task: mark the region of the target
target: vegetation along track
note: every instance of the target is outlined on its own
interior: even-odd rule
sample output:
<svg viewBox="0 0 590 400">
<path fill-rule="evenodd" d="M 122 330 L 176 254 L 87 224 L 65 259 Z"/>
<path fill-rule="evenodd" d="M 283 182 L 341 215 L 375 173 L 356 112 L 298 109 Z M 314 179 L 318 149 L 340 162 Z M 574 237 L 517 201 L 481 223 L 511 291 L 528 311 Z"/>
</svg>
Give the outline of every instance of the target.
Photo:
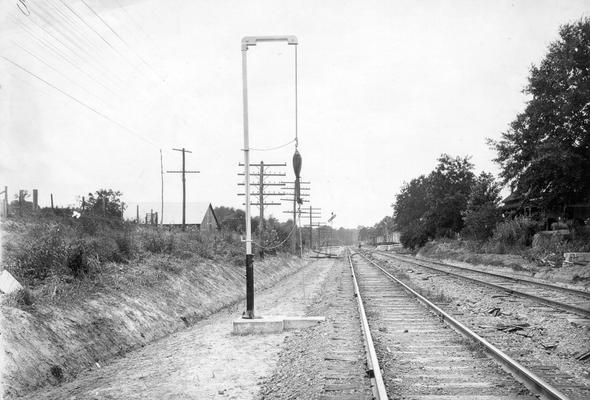
<svg viewBox="0 0 590 400">
<path fill-rule="evenodd" d="M 469 280 L 481 284 L 534 300 L 543 304 L 585 317 L 590 319 L 590 292 L 555 285 L 519 277 L 504 275 L 463 267 L 456 266 L 440 262 L 387 253 L 380 251 L 375 251 L 374 253 L 396 260 L 445 274 Z"/>
<path fill-rule="evenodd" d="M 474 399 L 534 399 L 540 396 L 550 399 L 568 399 L 565 395 L 522 366 L 390 274 L 373 261 L 357 252 L 349 258 L 366 313 L 379 360 L 389 398 L 429 400 L 457 399 L 461 400 Z M 486 355 L 492 356 L 498 363 Z"/>
</svg>

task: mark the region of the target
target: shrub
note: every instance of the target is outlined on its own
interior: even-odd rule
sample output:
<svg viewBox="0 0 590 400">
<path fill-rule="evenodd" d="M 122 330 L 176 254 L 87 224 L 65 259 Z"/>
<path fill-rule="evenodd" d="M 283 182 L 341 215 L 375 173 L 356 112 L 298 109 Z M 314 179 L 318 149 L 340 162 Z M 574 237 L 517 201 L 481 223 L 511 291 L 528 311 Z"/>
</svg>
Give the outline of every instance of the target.
<svg viewBox="0 0 590 400">
<path fill-rule="evenodd" d="M 68 249 L 63 231 L 59 225 L 43 223 L 35 226 L 25 233 L 20 241 L 12 250 L 8 255 L 8 264 L 17 277 L 26 280 L 44 280 L 51 272 L 57 272 L 63 269 L 68 255 Z"/>
<path fill-rule="evenodd" d="M 477 209 L 464 211 L 463 216 L 464 226 L 462 233 L 465 237 L 481 241 L 489 238 L 493 236 L 497 224 L 501 219 L 500 209 L 494 203 L 489 203 L 481 206 Z"/>
<path fill-rule="evenodd" d="M 79 240 L 69 246 L 68 252 L 67 263 L 66 263 L 69 270 L 74 276 L 78 277 L 88 272 L 89 272 L 89 251 L 88 246 L 86 242 L 82 240 Z"/>
<path fill-rule="evenodd" d="M 137 246 L 131 233 L 126 230 L 125 232 L 117 234 L 114 237 L 115 242 L 122 257 L 127 261 L 133 258 L 137 252 Z"/>
<path fill-rule="evenodd" d="M 506 246 L 516 246 L 523 247 L 531 245 L 534 234 L 540 230 L 541 230 L 541 226 L 536 222 L 529 219 L 523 219 L 516 219 L 504 222 L 498 224 L 493 235 L 493 242 L 501 243 Z"/>
<path fill-rule="evenodd" d="M 425 226 L 419 221 L 411 224 L 403 229 L 402 230 L 400 236 L 400 241 L 404 247 L 414 250 L 415 249 L 424 246 L 427 242 L 430 236 Z"/>
<path fill-rule="evenodd" d="M 144 249 L 152 253 L 172 253 L 176 248 L 176 241 L 174 235 L 170 232 L 165 231 L 158 229 L 152 230 L 150 229 L 143 232 L 142 237 L 142 244 Z"/>
<path fill-rule="evenodd" d="M 21 288 L 7 295 L 5 302 L 6 305 L 11 306 L 22 309 L 31 306 L 33 303 L 33 297 L 30 291 L 25 288 Z"/>
</svg>

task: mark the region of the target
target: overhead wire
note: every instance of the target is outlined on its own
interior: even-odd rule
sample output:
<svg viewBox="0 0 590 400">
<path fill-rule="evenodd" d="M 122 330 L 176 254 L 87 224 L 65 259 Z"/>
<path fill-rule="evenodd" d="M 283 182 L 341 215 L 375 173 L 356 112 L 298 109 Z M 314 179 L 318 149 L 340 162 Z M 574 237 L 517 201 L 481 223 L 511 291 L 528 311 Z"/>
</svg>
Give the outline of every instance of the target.
<svg viewBox="0 0 590 400">
<path fill-rule="evenodd" d="M 72 46 L 67 44 L 53 33 L 32 18 L 28 17 L 31 22 L 61 45 L 65 49 L 75 57 L 80 58 L 83 62 L 87 62 Z M 100 63 L 97 62 L 95 66 L 91 63 L 88 64 L 96 70 L 100 74 L 105 74 L 104 78 L 107 79 L 108 71 L 99 69 L 97 67 Z M 43 20 L 46 24 L 51 25 L 45 18 L 39 16 L 39 13 L 31 13 L 31 15 L 34 15 Z M 120 85 L 120 82 L 110 81 L 116 85 Z M 52 30 L 57 33 L 57 31 L 54 27 Z M 60 35 L 64 36 L 63 33 Z M 104 73 L 107 72 L 107 74 Z"/>
<path fill-rule="evenodd" d="M 77 69 L 84 74 L 94 82 L 99 84 L 104 88 L 116 96 L 116 98 L 120 98 L 122 96 L 114 92 L 107 86 L 81 68 L 68 57 L 63 54 L 61 49 L 57 48 L 49 42 L 45 41 L 45 46 L 49 45 L 50 49 Z M 68 94 L 80 103 L 83 103 L 98 114 L 102 116 L 108 116 L 107 113 L 100 111 L 94 106 L 89 105 L 87 101 L 84 101 L 62 89 L 62 93 Z M 32 21 L 37 27 L 47 33 L 65 47 L 72 52 L 72 47 L 67 45 L 37 22 Z M 27 49 L 24 49 L 22 45 L 16 44 L 16 45 L 28 54 L 34 57 L 53 70 L 56 71 L 57 69 L 44 60 Z M 40 40 L 27 25 L 15 18 L 13 18 L 19 26 L 40 43 Z M 111 117 L 108 117 L 115 123 L 120 125 L 126 129 L 130 129 Z M 62 34 L 62 36 L 67 36 L 64 32 L 54 28 L 54 31 Z M 45 18 L 38 16 L 47 24 L 51 23 Z M 88 90 L 82 85 L 78 84 L 77 86 L 88 92 Z M 103 100 L 101 100 L 103 104 L 107 103 Z M 58 87 L 57 85 L 53 84 L 53 86 Z M 68 81 L 73 82 L 69 78 Z M 98 97 L 95 94 L 94 97 Z M 138 134 L 135 131 L 134 134 Z"/>
<path fill-rule="evenodd" d="M 145 60 L 137 51 L 118 35 L 122 41 L 129 49 L 134 54 L 148 67 L 157 79 L 156 80 L 163 90 L 163 94 L 167 96 L 169 100 L 176 101 L 178 94 L 172 95 L 168 90 L 167 82 L 153 66 L 153 65 Z M 119 6 L 119 8 L 123 10 L 127 16 L 127 18 L 143 32 L 145 39 L 145 31 L 135 21 L 127 11 L 121 4 L 119 0 L 116 0 L 116 2 Z M 178 113 L 175 113 L 175 117 L 176 115 L 184 125 L 185 127 L 189 128 L 190 123 L 189 123 L 184 116 Z M 111 29 L 110 25 L 106 25 Z"/>
<path fill-rule="evenodd" d="M 45 48 L 50 50 L 54 53 L 94 82 L 112 94 L 116 96 L 117 94 L 109 87 L 98 79 L 94 77 L 87 71 L 83 69 L 62 52 L 59 48 L 42 36 L 41 37 L 37 36 L 31 28 L 17 19 L 11 16 L 11 19 L 25 32 Z"/>
<path fill-rule="evenodd" d="M 260 152 L 276 150 L 287 146 L 292 143 L 296 142 L 296 139 L 293 139 L 288 142 L 274 147 L 260 148 L 251 148 L 248 150 L 255 151 L 260 151 Z"/>
<path fill-rule="evenodd" d="M 102 99 L 83 86 L 79 85 L 78 83 L 71 79 L 71 77 L 67 75 L 58 69 L 51 65 L 39 56 L 35 54 L 29 50 L 19 43 L 13 40 L 12 43 L 25 52 L 36 59 L 44 65 L 53 71 L 58 74 L 71 83 L 79 87 L 97 100 L 101 102 L 108 107 L 108 104 Z"/>
<path fill-rule="evenodd" d="M 124 82 L 123 78 L 114 73 L 110 76 L 110 68 L 101 64 L 96 57 L 85 48 L 91 42 L 84 35 L 83 30 L 78 29 L 80 24 L 76 25 L 71 19 L 54 4 L 49 5 L 56 15 L 46 7 L 36 4 L 37 12 L 35 17 L 45 24 L 38 23 L 35 19 L 29 18 L 36 28 L 45 33 L 39 38 L 35 33 L 33 29 L 17 19 L 17 24 L 37 42 L 47 48 L 87 77 L 89 79 L 111 93 L 119 97 L 109 86 L 115 84 L 120 87 L 119 83 Z M 152 65 L 148 62 L 103 18 L 87 2 L 83 1 L 84 5 L 145 65 L 149 68 L 152 73 L 159 79 L 163 88 L 167 89 L 165 82 Z M 78 13 L 71 7 L 67 7 L 86 27 L 92 31 L 115 52 L 131 66 L 137 70 L 137 66 L 122 55 L 121 51 L 117 50 L 115 45 L 97 31 Z M 115 124 L 121 124 L 95 107 L 42 78 L 31 73 L 35 77 L 50 85 L 77 102 L 87 107 L 100 116 L 110 118 Z M 20 44 L 15 45 L 57 73 L 57 69 L 30 50 L 26 49 Z M 79 61 L 89 63 L 93 70 L 99 72 L 99 76 L 107 80 L 108 84 L 103 83 L 99 78 L 92 76 L 86 68 L 80 68 Z M 52 19 L 58 22 L 57 14 L 70 25 L 59 27 L 54 26 L 49 20 L 47 14 L 51 15 Z M 186 127 L 190 123 L 181 115 L 176 114 Z M 77 37 L 88 44 L 82 45 L 73 38 Z M 92 95 L 83 85 L 76 85 Z M 47 41 L 47 37 L 52 38 L 54 43 Z M 67 6 L 63 0 L 59 0 L 62 5 Z M 76 49 L 80 49 L 84 55 L 80 54 Z M 166 95 L 170 96 L 169 92 L 163 91 Z M 67 81 L 74 83 L 71 79 Z M 128 16 L 128 12 L 124 10 Z"/>
<path fill-rule="evenodd" d="M 94 38 L 98 37 L 103 42 L 126 64 L 138 75 L 133 75 L 136 76 L 143 75 L 149 80 L 150 78 L 136 65 L 127 57 L 112 43 L 96 29 L 89 24 L 84 17 L 62 0 L 58 0 L 75 18 L 60 10 L 54 0 L 51 4 L 52 8 L 61 15 L 66 24 L 70 24 L 72 28 L 78 35 L 82 40 L 85 40 L 92 45 L 98 52 L 102 49 L 89 37 L 83 35 L 89 31 L 91 33 L 90 37 Z M 134 98 L 141 97 L 146 100 L 146 95 L 140 92 Z M 119 84 L 127 84 L 130 79 L 122 78 L 123 82 Z"/>
<path fill-rule="evenodd" d="M 134 50 L 128 43 L 110 24 L 106 22 L 106 20 L 101 17 L 99 13 L 94 10 L 85 0 L 80 0 L 100 21 L 129 49 L 155 74 L 159 77 L 157 73 L 150 64 L 145 61 L 141 55 Z"/>
<path fill-rule="evenodd" d="M 99 69 L 105 74 L 105 78 L 113 81 L 111 82 L 118 86 L 127 84 L 125 79 L 117 75 L 115 71 L 107 65 L 102 63 L 101 59 L 97 57 L 97 55 L 90 51 L 84 46 L 77 41 L 73 39 L 72 35 L 67 35 L 61 27 L 66 28 L 66 24 L 60 24 L 56 17 L 49 12 L 44 8 L 40 8 L 44 13 L 48 15 L 58 23 L 56 24 L 52 24 L 47 17 L 38 12 L 34 13 L 31 13 L 31 21 L 35 22 L 32 16 L 34 16 L 40 19 L 49 27 L 51 27 L 52 31 L 57 33 L 66 40 L 64 41 L 60 40 L 60 43 L 65 46 L 74 54 L 81 58 L 83 57 L 79 52 L 74 49 L 74 47 L 83 52 L 86 56 L 86 60 L 93 60 L 89 64 L 98 71 Z M 67 27 L 68 31 L 76 33 L 69 27 Z"/>
<path fill-rule="evenodd" d="M 125 131 L 131 134 L 137 138 L 157 148 L 160 148 L 157 144 L 150 139 L 144 137 L 130 128 L 115 120 L 109 116 L 100 111 L 55 85 L 8 58 L 4 56 L 0 56 L 5 60 L 13 65 L 59 92 L 77 103 L 82 106 L 88 109 L 98 115 L 114 124 Z"/>
<path fill-rule="evenodd" d="M 93 27 L 78 13 L 63 0 L 57 0 L 65 7 L 80 21 L 89 29 L 93 32 L 117 54 L 138 73 L 142 74 L 143 72 L 134 64 L 118 49 L 112 43 Z M 61 12 L 56 6 L 53 6 L 55 10 L 59 12 L 66 18 L 66 14 Z"/>
</svg>

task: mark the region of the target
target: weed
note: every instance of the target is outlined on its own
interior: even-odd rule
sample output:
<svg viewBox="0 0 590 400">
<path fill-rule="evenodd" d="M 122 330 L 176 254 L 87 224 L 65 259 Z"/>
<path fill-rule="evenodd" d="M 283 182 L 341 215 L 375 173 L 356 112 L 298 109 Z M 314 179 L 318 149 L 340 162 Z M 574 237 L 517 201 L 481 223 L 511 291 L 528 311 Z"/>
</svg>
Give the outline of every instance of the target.
<svg viewBox="0 0 590 400">
<path fill-rule="evenodd" d="M 159 229 L 153 230 L 147 230 L 143 232 L 142 239 L 144 249 L 152 253 L 171 253 L 175 250 L 176 246 L 176 241 L 174 235 L 170 232 Z"/>
<path fill-rule="evenodd" d="M 16 308 L 25 309 L 32 306 L 34 300 L 32 295 L 30 291 L 25 288 L 21 288 L 11 293 L 6 297 L 5 304 Z"/>
<path fill-rule="evenodd" d="M 10 249 L 11 250 L 7 255 L 9 269 L 13 272 L 16 277 L 26 281 L 42 280 L 52 273 L 62 270 L 65 265 L 67 257 L 67 246 L 63 231 L 58 224 L 47 224 L 43 223 L 35 226 L 24 234 L 21 241 Z"/>
<path fill-rule="evenodd" d="M 61 382 L 62 381 L 64 377 L 62 368 L 56 365 L 53 365 L 50 369 L 50 371 L 51 375 L 59 381 Z"/>
</svg>

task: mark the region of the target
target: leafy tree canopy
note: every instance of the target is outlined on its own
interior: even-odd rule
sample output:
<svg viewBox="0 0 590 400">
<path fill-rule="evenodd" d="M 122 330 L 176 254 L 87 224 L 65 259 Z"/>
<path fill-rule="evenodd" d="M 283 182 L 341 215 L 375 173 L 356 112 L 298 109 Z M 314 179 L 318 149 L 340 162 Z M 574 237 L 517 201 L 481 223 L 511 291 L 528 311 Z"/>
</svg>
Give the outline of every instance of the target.
<svg viewBox="0 0 590 400">
<path fill-rule="evenodd" d="M 590 202 L 590 18 L 584 18 L 576 22 L 560 27 L 560 38 L 549 46 L 548 53 L 539 65 L 531 68 L 528 84 L 523 91 L 532 96 L 523 113 L 519 114 L 499 141 L 489 141 L 490 146 L 498 152 L 495 160 L 502 167 L 501 176 L 505 184 L 510 184 L 511 188 L 528 199 L 536 199 L 540 205 L 552 209 L 559 209 L 563 204 Z"/>
<path fill-rule="evenodd" d="M 462 233 L 467 237 L 479 240 L 483 240 L 491 237 L 495 228 L 497 223 L 501 220 L 501 214 L 499 206 L 501 189 L 500 185 L 491 174 L 483 172 L 475 179 L 470 192 L 467 203 L 467 207 L 463 214 L 464 227 Z"/>
<path fill-rule="evenodd" d="M 87 198 L 85 201 L 85 212 L 95 214 L 122 219 L 125 207 L 121 199 L 123 194 L 119 191 L 115 191 L 111 189 L 100 189 L 93 193 L 89 193 Z"/>
<path fill-rule="evenodd" d="M 454 157 L 444 154 L 439 157 L 437 167 L 427 176 L 423 175 L 410 181 L 403 186 L 393 205 L 394 210 L 393 221 L 401 233 L 402 243 L 408 247 L 420 246 L 429 238 L 441 236 L 450 236 L 461 231 L 463 224 L 462 212 L 465 210 L 474 179 L 473 166 L 468 157 Z"/>
</svg>

